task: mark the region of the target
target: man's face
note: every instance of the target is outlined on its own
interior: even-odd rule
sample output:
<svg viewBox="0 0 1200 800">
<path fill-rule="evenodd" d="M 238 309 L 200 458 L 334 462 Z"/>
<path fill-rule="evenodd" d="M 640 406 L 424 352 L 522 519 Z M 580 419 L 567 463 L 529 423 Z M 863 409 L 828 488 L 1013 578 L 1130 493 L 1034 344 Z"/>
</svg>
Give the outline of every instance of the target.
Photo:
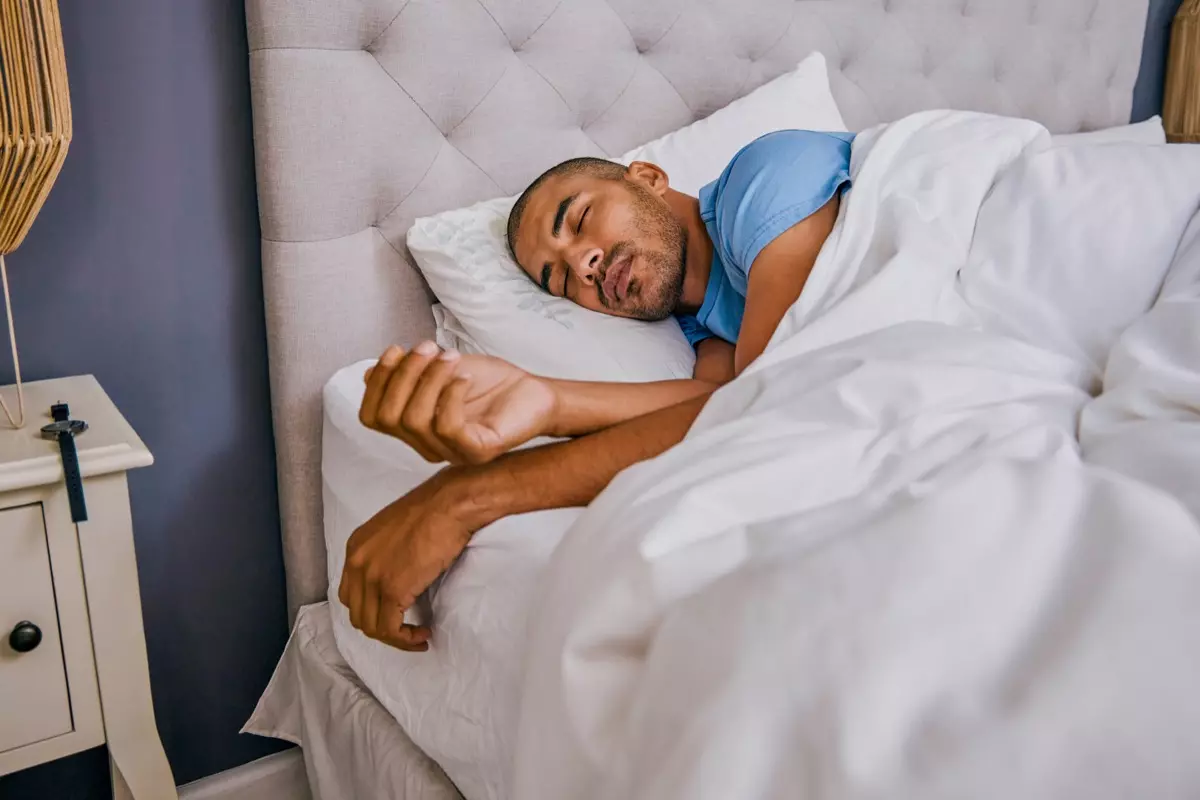
<svg viewBox="0 0 1200 800">
<path fill-rule="evenodd" d="M 545 291 L 601 313 L 644 320 L 662 320 L 674 311 L 682 290 L 686 233 L 661 196 L 634 179 L 607 180 L 583 173 L 551 178 L 538 186 L 527 202 L 513 249 L 520 265 Z"/>
</svg>

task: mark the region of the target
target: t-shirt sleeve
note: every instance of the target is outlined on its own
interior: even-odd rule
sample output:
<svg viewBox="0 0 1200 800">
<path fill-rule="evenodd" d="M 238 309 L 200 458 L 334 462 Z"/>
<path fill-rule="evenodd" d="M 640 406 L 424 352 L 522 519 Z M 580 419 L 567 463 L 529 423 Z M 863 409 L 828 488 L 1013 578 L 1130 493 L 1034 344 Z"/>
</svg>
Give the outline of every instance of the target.
<svg viewBox="0 0 1200 800">
<path fill-rule="evenodd" d="M 850 182 L 850 162 L 853 134 L 785 130 L 767 134 L 753 141 L 736 154 L 717 180 L 703 189 L 701 203 L 704 208 L 704 193 L 710 191 L 715 241 L 735 289 L 744 296 L 748 273 L 756 257 L 776 237 L 821 208 Z"/>
<path fill-rule="evenodd" d="M 714 336 L 714 334 L 701 324 L 694 315 L 678 315 L 676 318 L 682 331 L 690 344 L 694 347 L 700 342 Z"/>
</svg>

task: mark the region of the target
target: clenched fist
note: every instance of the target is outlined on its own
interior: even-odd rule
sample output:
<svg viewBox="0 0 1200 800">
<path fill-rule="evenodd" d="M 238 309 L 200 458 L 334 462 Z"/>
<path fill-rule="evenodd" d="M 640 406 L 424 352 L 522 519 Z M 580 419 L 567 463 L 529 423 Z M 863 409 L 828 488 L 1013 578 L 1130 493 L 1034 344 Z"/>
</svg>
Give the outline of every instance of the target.
<svg viewBox="0 0 1200 800">
<path fill-rule="evenodd" d="M 488 356 L 463 355 L 453 350 L 441 351 L 433 342 L 425 342 L 408 352 L 397 346 L 389 347 L 365 376 L 366 388 L 359 416 L 365 427 L 400 438 L 430 462 L 447 461 L 456 465 L 485 463 L 537 436 L 551 433 L 557 409 L 557 397 L 553 385 L 500 359 Z"/>
<path fill-rule="evenodd" d="M 345 563 L 339 587 L 339 599 L 347 607 L 352 625 L 368 636 L 404 650 L 423 651 L 428 649 L 430 628 L 404 623 L 404 613 L 441 573 L 449 567 L 467 545 L 471 535 L 481 524 L 470 520 L 470 504 L 461 499 L 468 494 L 456 482 L 455 468 L 448 468 L 413 491 L 387 506 L 354 532 L 347 543 Z"/>
</svg>

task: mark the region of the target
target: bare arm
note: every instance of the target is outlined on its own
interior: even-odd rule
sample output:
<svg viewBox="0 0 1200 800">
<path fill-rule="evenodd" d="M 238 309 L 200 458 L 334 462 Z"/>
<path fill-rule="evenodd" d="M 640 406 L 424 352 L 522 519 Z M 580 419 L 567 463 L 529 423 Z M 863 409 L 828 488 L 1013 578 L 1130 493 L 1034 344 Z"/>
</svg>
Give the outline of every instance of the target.
<svg viewBox="0 0 1200 800">
<path fill-rule="evenodd" d="M 833 228 L 838 214 L 839 199 L 836 195 L 825 206 L 779 235 L 757 255 L 749 273 L 745 311 L 735 353 L 735 375 L 739 374 L 762 353 L 786 312 L 797 300 L 814 266 L 821 249 Z"/>
<path fill-rule="evenodd" d="M 586 506 L 624 468 L 660 454 L 682 440 L 709 397 L 710 390 L 677 404 L 640 416 L 578 439 L 509 453 L 487 465 L 465 468 L 454 479 L 460 481 L 470 526 L 476 529 L 508 515 L 551 508 Z"/>
<path fill-rule="evenodd" d="M 696 346 L 697 358 L 693 376 L 696 380 L 719 386 L 729 382 L 735 377 L 734 370 L 735 349 L 733 345 L 717 337 L 713 337 L 700 341 Z"/>
<path fill-rule="evenodd" d="M 546 380 L 553 389 L 557 399 L 554 419 L 548 427 L 547 434 L 563 437 L 584 435 L 679 403 L 697 396 L 707 395 L 734 378 L 734 345 L 714 337 L 699 342 L 696 347 L 697 356 L 692 380 L 685 379 L 640 383 L 608 383 Z"/>
<path fill-rule="evenodd" d="M 554 412 L 544 431 L 548 435 L 563 437 L 586 435 L 702 395 L 706 396 L 716 388 L 717 384 L 694 378 L 642 383 L 611 383 L 547 380 L 555 395 Z"/>
<path fill-rule="evenodd" d="M 352 624 L 369 636 L 407 650 L 427 650 L 431 630 L 403 623 L 404 611 L 461 553 L 475 531 L 502 517 L 535 510 L 586 505 L 624 468 L 662 453 L 683 438 L 708 398 L 706 393 L 578 439 L 510 453 L 482 466 L 448 468 L 413 492 L 387 506 L 355 532 L 349 541 L 338 597 L 349 610 Z"/>
<path fill-rule="evenodd" d="M 548 380 L 557 397 L 555 419 L 549 427 L 549 434 L 562 437 L 585 435 L 702 395 L 706 396 L 734 378 L 734 346 L 714 337 L 699 342 L 696 347 L 697 355 L 693 378 L 643 383 L 607 383 Z"/>
</svg>

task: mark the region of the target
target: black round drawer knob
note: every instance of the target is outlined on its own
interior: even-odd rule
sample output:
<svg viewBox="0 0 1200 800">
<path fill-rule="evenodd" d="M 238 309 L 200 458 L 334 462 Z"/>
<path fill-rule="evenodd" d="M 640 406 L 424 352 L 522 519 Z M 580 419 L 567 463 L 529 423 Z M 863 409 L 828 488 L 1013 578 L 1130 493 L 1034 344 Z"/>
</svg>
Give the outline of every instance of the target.
<svg viewBox="0 0 1200 800">
<path fill-rule="evenodd" d="M 22 621 L 17 624 L 9 636 L 9 643 L 12 649 L 19 653 L 27 653 L 38 647 L 42 640 L 42 633 L 39 627 L 30 621 Z"/>
</svg>

